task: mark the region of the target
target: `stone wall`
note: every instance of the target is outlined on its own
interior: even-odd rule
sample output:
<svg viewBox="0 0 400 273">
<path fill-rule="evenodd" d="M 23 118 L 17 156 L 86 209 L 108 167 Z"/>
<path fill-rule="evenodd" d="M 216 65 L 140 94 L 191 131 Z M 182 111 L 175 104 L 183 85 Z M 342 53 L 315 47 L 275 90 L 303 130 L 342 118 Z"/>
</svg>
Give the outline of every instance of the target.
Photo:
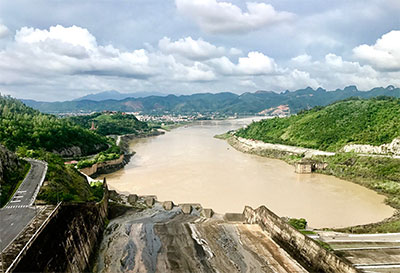
<svg viewBox="0 0 400 273">
<path fill-rule="evenodd" d="M 103 232 L 107 218 L 108 202 L 108 189 L 105 182 L 103 200 L 98 203 L 74 204 L 63 204 L 57 213 L 38 236 L 15 267 L 14 272 L 86 272 L 90 266 L 91 257 L 98 243 L 99 238 Z"/>
<path fill-rule="evenodd" d="M 91 176 L 95 174 L 99 174 L 106 173 L 113 171 L 120 168 L 124 165 L 124 160 L 125 156 L 121 155 L 118 159 L 106 161 L 105 162 L 97 163 L 91 166 L 86 168 L 80 169 L 81 172 L 89 176 Z"/>
<path fill-rule="evenodd" d="M 244 215 L 247 223 L 252 224 L 257 224 L 271 236 L 271 238 L 287 251 L 307 269 L 311 272 L 347 273 L 355 273 L 360 272 L 349 263 L 323 248 L 316 242 L 298 231 L 291 226 L 264 206 L 262 206 L 255 210 L 250 207 L 246 206 L 244 211 Z"/>
</svg>

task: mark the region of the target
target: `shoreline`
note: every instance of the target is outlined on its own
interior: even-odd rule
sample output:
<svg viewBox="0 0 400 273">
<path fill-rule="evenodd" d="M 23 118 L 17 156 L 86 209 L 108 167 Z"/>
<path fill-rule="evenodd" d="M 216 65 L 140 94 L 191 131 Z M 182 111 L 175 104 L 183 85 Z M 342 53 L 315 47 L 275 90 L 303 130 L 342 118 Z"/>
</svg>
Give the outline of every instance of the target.
<svg viewBox="0 0 400 273">
<path fill-rule="evenodd" d="M 130 162 L 131 157 L 135 155 L 135 151 L 130 152 L 129 147 L 129 141 L 139 138 L 143 138 L 161 135 L 165 134 L 165 131 L 157 129 L 147 133 L 136 134 L 132 134 L 120 135 L 116 136 L 116 145 L 120 147 L 123 153 L 118 160 L 112 160 L 99 163 L 96 163 L 90 167 L 86 168 L 79 169 L 79 171 L 84 173 L 90 177 L 90 178 L 95 179 L 100 176 L 106 174 L 110 174 L 115 172 L 121 169 Z M 95 166 L 95 170 L 91 174 L 93 166 Z M 85 172 L 89 171 L 89 173 Z"/>
<path fill-rule="evenodd" d="M 278 145 L 269 143 L 265 143 L 265 145 L 258 145 L 258 143 L 254 142 L 255 146 L 249 145 L 252 140 L 247 140 L 243 142 L 235 136 L 228 133 L 215 136 L 216 138 L 224 140 L 232 147 L 241 152 L 284 161 L 290 165 L 294 166 L 296 162 L 300 162 L 302 158 L 310 158 L 306 155 L 313 155 L 321 157 L 328 157 L 335 153 L 330 153 L 326 155 L 320 154 L 317 152 L 323 152 L 315 150 L 317 153 L 314 155 L 312 149 L 282 145 Z M 353 233 L 367 233 L 369 228 L 374 228 L 375 233 L 386 233 L 384 232 L 377 232 L 380 226 L 385 227 L 394 223 L 396 229 L 398 222 L 400 225 L 400 209 L 389 202 L 390 195 L 381 191 L 379 191 L 371 187 L 368 187 L 366 183 L 362 183 L 357 180 L 352 180 L 348 177 L 344 176 L 338 176 L 331 172 L 318 170 L 316 173 L 328 175 L 333 175 L 333 176 L 346 181 L 360 185 L 386 197 L 385 204 L 389 206 L 395 210 L 392 216 L 377 222 L 341 228 L 332 229 L 339 231 Z M 296 148 L 294 149 L 284 149 L 286 148 Z M 400 230 L 397 229 L 398 233 Z"/>
</svg>

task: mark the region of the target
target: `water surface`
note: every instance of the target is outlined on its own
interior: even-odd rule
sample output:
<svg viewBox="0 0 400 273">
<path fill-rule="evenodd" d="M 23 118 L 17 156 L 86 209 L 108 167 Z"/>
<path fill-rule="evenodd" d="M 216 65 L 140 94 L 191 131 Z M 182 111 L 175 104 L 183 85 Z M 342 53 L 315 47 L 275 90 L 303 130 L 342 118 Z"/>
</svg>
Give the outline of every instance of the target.
<svg viewBox="0 0 400 273">
<path fill-rule="evenodd" d="M 312 227 L 340 227 L 375 222 L 391 216 L 395 210 L 383 203 L 385 197 L 358 185 L 330 176 L 315 174 L 296 174 L 293 167 L 282 161 L 238 152 L 223 140 L 213 138 L 213 136 L 248 124 L 252 119 L 223 121 L 206 121 L 175 129 L 160 136 L 132 140 L 131 149 L 137 152 L 125 168 L 112 174 L 106 175 L 110 188 L 123 192 L 144 195 L 152 194 L 157 195 L 159 200 L 171 200 L 177 203 L 200 203 L 205 207 L 210 207 L 219 212 L 242 212 L 245 205 L 249 205 L 255 208 L 261 205 L 265 205 L 280 216 L 297 217 L 306 218 Z"/>
</svg>

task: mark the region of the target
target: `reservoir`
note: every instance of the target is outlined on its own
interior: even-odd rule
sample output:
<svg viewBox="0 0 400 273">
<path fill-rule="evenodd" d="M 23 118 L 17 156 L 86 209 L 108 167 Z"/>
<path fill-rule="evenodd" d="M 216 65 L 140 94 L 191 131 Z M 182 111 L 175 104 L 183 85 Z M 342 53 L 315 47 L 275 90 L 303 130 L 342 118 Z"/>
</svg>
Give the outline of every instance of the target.
<svg viewBox="0 0 400 273">
<path fill-rule="evenodd" d="M 129 146 L 136 153 L 125 168 L 106 176 L 110 188 L 125 193 L 134 193 L 140 195 L 157 195 L 159 201 L 173 200 L 175 204 L 184 203 L 200 203 L 206 208 L 213 208 L 217 213 L 234 212 L 242 212 L 245 205 L 257 207 L 263 204 L 280 216 L 305 218 L 311 227 L 341 227 L 376 222 L 393 215 L 394 209 L 384 204 L 385 197 L 361 186 L 331 176 L 316 174 L 295 174 L 294 167 L 282 161 L 238 152 L 223 140 L 214 138 L 214 135 L 242 127 L 251 122 L 251 117 L 246 119 L 198 122 L 191 125 L 174 129 L 164 135 L 133 140 Z"/>
</svg>

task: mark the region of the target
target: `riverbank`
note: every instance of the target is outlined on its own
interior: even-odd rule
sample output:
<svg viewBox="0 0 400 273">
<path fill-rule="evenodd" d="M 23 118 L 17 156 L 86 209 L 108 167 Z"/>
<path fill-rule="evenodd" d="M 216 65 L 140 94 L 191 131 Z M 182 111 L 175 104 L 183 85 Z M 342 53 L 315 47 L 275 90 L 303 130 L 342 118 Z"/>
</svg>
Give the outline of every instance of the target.
<svg viewBox="0 0 400 273">
<path fill-rule="evenodd" d="M 238 151 L 265 157 L 283 160 L 289 164 L 294 165 L 299 162 L 308 155 L 308 158 L 318 163 L 325 164 L 326 168 L 315 171 L 318 173 L 330 175 L 364 186 L 386 196 L 385 203 L 397 210 L 393 216 L 377 223 L 363 225 L 341 229 L 341 231 L 352 232 L 356 233 L 363 232 L 379 233 L 390 232 L 400 232 L 400 199 L 399 195 L 400 191 L 400 186 L 397 181 L 400 181 L 400 160 L 395 158 L 389 158 L 358 156 L 353 153 L 337 153 L 321 154 L 313 150 L 283 145 L 267 144 L 261 144 L 256 141 L 246 139 L 245 141 L 229 133 L 221 135 L 215 137 L 217 138 L 224 139 L 233 147 Z"/>
<path fill-rule="evenodd" d="M 128 134 L 124 135 L 110 136 L 115 139 L 117 145 L 120 149 L 122 153 L 119 157 L 111 160 L 107 160 L 103 162 L 97 162 L 91 165 L 84 168 L 78 169 L 83 173 L 93 178 L 95 178 L 103 174 L 109 174 L 119 170 L 129 163 L 130 159 L 135 153 L 134 151 L 130 151 L 129 144 L 133 139 L 142 138 L 160 135 L 164 134 L 166 132 L 163 130 L 156 130 L 158 129 L 143 133 L 137 134 Z"/>
</svg>

